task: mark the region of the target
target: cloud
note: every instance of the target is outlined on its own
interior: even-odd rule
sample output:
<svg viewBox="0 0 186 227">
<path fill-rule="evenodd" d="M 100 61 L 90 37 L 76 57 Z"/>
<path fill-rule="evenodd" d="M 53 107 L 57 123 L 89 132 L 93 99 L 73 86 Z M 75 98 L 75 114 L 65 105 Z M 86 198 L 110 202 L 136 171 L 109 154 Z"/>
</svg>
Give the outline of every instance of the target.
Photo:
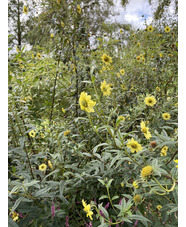
<svg viewBox="0 0 186 227">
<path fill-rule="evenodd" d="M 144 23 L 145 19 L 149 24 L 152 20 L 152 10 L 147 0 L 130 0 L 129 4 L 127 4 L 126 8 L 123 8 L 120 2 L 122 0 L 115 0 L 115 4 L 114 11 L 118 14 L 110 18 L 111 21 L 114 21 L 113 20 L 120 23 L 129 23 L 133 25 L 134 27 L 139 28 L 143 28 L 145 27 Z M 144 15 L 144 17 L 141 16 Z"/>
</svg>

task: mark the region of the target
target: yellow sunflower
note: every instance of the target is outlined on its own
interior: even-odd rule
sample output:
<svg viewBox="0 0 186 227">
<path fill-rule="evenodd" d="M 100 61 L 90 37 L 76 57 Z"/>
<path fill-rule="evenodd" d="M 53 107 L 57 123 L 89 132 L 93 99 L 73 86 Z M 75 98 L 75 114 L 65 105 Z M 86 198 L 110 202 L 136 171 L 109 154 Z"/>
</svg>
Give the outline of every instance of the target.
<svg viewBox="0 0 186 227">
<path fill-rule="evenodd" d="M 171 116 L 169 113 L 163 113 L 162 116 L 164 120 L 169 120 Z"/>
<path fill-rule="evenodd" d="M 107 84 L 105 80 L 102 82 L 101 81 L 101 86 L 100 87 L 103 93 L 103 96 L 109 96 L 111 93 L 111 88 L 110 84 Z"/>
<path fill-rule="evenodd" d="M 168 26 L 165 27 L 165 32 L 168 33 L 171 31 L 170 27 Z"/>
<path fill-rule="evenodd" d="M 121 69 L 120 72 L 121 75 L 124 75 L 125 74 L 125 70 L 123 69 Z"/>
<path fill-rule="evenodd" d="M 53 33 L 49 36 L 52 38 L 54 38 L 54 34 Z"/>
<path fill-rule="evenodd" d="M 29 136 L 33 138 L 34 138 L 36 134 L 37 133 L 33 130 L 29 132 Z"/>
<path fill-rule="evenodd" d="M 144 101 L 147 106 L 154 106 L 156 104 L 156 100 L 154 96 L 147 96 Z"/>
<path fill-rule="evenodd" d="M 119 115 L 118 120 L 123 121 L 125 121 L 125 117 L 124 116 L 120 116 Z"/>
<path fill-rule="evenodd" d="M 153 173 L 153 168 L 151 166 L 148 166 L 144 167 L 141 171 L 141 175 L 143 178 L 147 178 L 151 176 Z"/>
<path fill-rule="evenodd" d="M 28 6 L 27 8 L 24 4 L 23 9 L 23 14 L 24 12 L 27 16 L 28 12 Z"/>
<path fill-rule="evenodd" d="M 152 25 L 151 25 L 147 27 L 147 29 L 149 32 L 153 32 L 154 29 Z"/>
<path fill-rule="evenodd" d="M 162 90 L 158 87 L 156 87 L 156 91 L 159 92 Z"/>
<path fill-rule="evenodd" d="M 37 53 L 37 58 L 40 59 L 41 59 L 41 54 L 39 53 Z"/>
<path fill-rule="evenodd" d="M 87 218 L 89 216 L 92 221 L 93 219 L 92 217 L 93 213 L 91 210 L 91 206 L 89 203 L 88 206 L 84 200 L 82 200 L 82 202 L 84 209 L 83 209 L 87 214 Z"/>
<path fill-rule="evenodd" d="M 77 11 L 80 15 L 81 13 L 81 9 L 80 5 L 77 5 Z"/>
<path fill-rule="evenodd" d="M 65 25 L 63 21 L 62 22 L 61 20 L 61 25 L 64 29 Z"/>
<path fill-rule="evenodd" d="M 47 166 L 46 164 L 42 164 L 39 166 L 39 170 L 42 171 L 42 172 L 46 170 Z"/>
<path fill-rule="evenodd" d="M 140 203 L 141 199 L 141 195 L 138 194 L 133 197 L 133 201 L 136 203 Z"/>
<path fill-rule="evenodd" d="M 137 189 L 138 188 L 139 188 L 138 182 L 136 181 L 133 182 L 133 187 Z"/>
<path fill-rule="evenodd" d="M 141 127 L 141 131 L 145 134 L 143 135 L 147 138 L 145 139 L 150 139 L 152 137 L 150 131 L 149 133 L 149 128 L 147 127 L 146 126 L 144 121 L 142 121 L 140 125 Z"/>
<path fill-rule="evenodd" d="M 142 150 L 143 148 L 139 143 L 132 138 L 131 140 L 128 140 L 127 147 L 130 148 L 132 153 L 136 152 L 134 151 L 138 152 Z"/>
<path fill-rule="evenodd" d="M 96 102 L 95 102 L 91 100 L 91 96 L 89 95 L 83 91 L 83 93 L 82 91 L 79 99 L 79 101 L 81 110 L 85 110 L 87 112 L 94 112 L 93 106 L 95 106 Z"/>
<path fill-rule="evenodd" d="M 48 166 L 51 168 L 49 169 L 53 169 L 53 166 L 50 160 L 48 160 Z"/>
<path fill-rule="evenodd" d="M 104 53 L 101 58 L 103 62 L 107 65 L 110 65 L 108 64 L 112 63 L 112 58 L 106 54 Z"/>
<path fill-rule="evenodd" d="M 14 222 L 15 221 L 16 222 L 19 218 L 19 217 L 18 213 L 14 212 L 13 211 L 11 215 Z"/>
<path fill-rule="evenodd" d="M 157 209 L 159 210 L 163 208 L 162 207 L 161 205 L 157 205 Z"/>
<path fill-rule="evenodd" d="M 67 136 L 71 131 L 70 130 L 66 130 L 64 133 L 64 136 Z"/>
<path fill-rule="evenodd" d="M 65 113 L 66 113 L 66 111 L 63 107 L 62 109 L 62 112 Z"/>
</svg>

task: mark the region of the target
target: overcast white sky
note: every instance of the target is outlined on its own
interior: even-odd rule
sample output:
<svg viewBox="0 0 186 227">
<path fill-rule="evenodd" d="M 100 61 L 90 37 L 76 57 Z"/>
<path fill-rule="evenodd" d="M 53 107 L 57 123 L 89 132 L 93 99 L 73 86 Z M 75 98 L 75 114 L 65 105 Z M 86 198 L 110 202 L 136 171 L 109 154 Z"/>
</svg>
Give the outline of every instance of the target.
<svg viewBox="0 0 186 227">
<path fill-rule="evenodd" d="M 112 21 L 114 20 L 120 23 L 127 23 L 131 24 L 136 28 L 145 28 L 144 22 L 145 18 L 146 20 L 147 25 L 151 24 L 153 17 L 153 10 L 151 5 L 149 5 L 148 0 L 130 0 L 125 9 L 121 5 L 121 0 L 114 0 L 115 4 L 114 8 L 115 12 L 117 12 L 118 15 L 115 16 L 110 18 L 109 21 L 111 20 Z M 174 7 L 175 6 L 171 5 L 169 7 L 169 16 L 174 16 Z M 154 3 L 158 3 L 157 0 L 154 0 Z M 144 17 L 141 16 L 144 15 Z"/>
<path fill-rule="evenodd" d="M 131 24 L 135 27 L 139 28 L 143 28 L 144 26 L 144 21 L 146 17 L 147 23 L 148 24 L 150 24 L 152 20 L 152 9 L 147 0 L 130 0 L 126 7 L 127 8 L 124 8 L 122 7 L 120 1 L 122 0 L 115 0 L 115 11 L 119 14 L 111 18 L 111 20 L 114 20 L 120 23 L 126 22 Z M 141 16 L 144 15 L 144 17 Z"/>
</svg>

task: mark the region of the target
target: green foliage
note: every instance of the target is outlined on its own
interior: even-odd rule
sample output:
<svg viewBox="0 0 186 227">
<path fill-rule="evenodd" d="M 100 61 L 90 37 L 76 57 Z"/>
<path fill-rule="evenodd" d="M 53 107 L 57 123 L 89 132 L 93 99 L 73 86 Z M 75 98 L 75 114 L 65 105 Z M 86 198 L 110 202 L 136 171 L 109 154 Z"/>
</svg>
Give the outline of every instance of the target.
<svg viewBox="0 0 186 227">
<path fill-rule="evenodd" d="M 127 32 L 123 33 L 109 25 L 103 24 L 104 31 L 96 34 L 96 48 L 90 48 L 89 35 L 91 24 L 85 20 L 88 9 L 80 2 L 72 1 L 66 16 L 62 15 L 66 3 L 62 0 L 60 4 L 55 1 L 48 1 L 45 6 L 49 13 L 48 21 L 53 18 L 53 30 L 46 28 L 44 43 L 40 46 L 33 42 L 32 50 L 27 51 L 23 49 L 9 56 L 9 72 L 8 76 L 9 86 L 9 136 L 8 140 L 9 176 L 9 226 L 69 226 L 77 227 L 84 226 L 99 226 L 122 225 L 122 221 L 127 226 L 132 226 L 136 223 L 140 226 L 177 226 L 177 212 L 178 172 L 175 161 L 178 156 L 177 114 L 178 110 L 177 105 L 178 100 L 177 93 L 177 25 L 166 22 L 172 31 L 166 34 L 163 25 L 153 24 L 154 31 L 141 30 L 133 31 L 129 26 Z M 94 112 L 87 112 L 81 109 L 82 105 L 90 105 L 90 99 L 97 103 L 93 106 Z M 105 96 L 100 84 L 105 80 L 112 92 Z M 151 94 L 156 100 L 156 104 L 152 106 L 148 105 L 143 100 Z M 104 53 L 113 59 L 111 64 L 105 64 L 102 57 Z M 82 103 L 80 98 L 83 91 L 91 96 Z M 148 177 L 143 177 L 142 170 L 148 166 L 152 166 L 152 172 L 144 172 Z M 142 149 L 132 152 L 137 144 L 129 145 L 132 138 Z M 43 23 L 44 11 L 36 19 L 36 23 Z M 170 113 L 170 119 L 164 120 L 162 113 Z M 151 137 L 147 139 L 145 130 L 149 130 Z M 78 3 L 82 8 L 81 15 L 77 10 Z M 146 126 L 144 130 L 141 125 L 142 120 Z M 139 200 L 135 200 L 135 195 L 140 195 Z M 15 214 L 20 218 L 13 221 Z M 162 149 L 166 149 L 166 154 L 162 153 Z M 132 183 L 137 181 L 137 187 Z M 62 19 L 65 26 L 61 26 Z M 51 32 L 55 37 L 50 37 Z M 86 204 L 81 204 L 84 199 Z M 162 208 L 158 209 L 159 204 Z"/>
</svg>

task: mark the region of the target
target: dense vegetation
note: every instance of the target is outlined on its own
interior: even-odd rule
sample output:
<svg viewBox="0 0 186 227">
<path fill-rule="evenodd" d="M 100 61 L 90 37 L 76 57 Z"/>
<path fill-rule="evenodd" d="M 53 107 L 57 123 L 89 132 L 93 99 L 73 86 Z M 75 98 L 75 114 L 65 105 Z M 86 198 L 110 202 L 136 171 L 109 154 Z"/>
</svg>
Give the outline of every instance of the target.
<svg viewBox="0 0 186 227">
<path fill-rule="evenodd" d="M 178 133 L 177 117 L 178 113 L 177 78 L 178 45 L 177 22 L 173 20 L 154 20 L 151 25 L 145 24 L 145 29 L 133 29 L 131 25 L 109 24 L 104 22 L 109 13 L 109 7 L 113 6 L 112 1 L 105 1 L 105 14 L 99 15 L 102 5 L 93 1 L 71 1 L 49 0 L 43 3 L 44 10 L 37 16 L 33 16 L 21 26 L 26 26 L 22 37 L 20 29 L 18 39 L 14 33 L 9 35 L 9 68 L 8 72 L 9 92 L 9 117 L 8 158 L 9 190 L 8 194 L 9 208 L 9 226 L 57 226 L 75 227 L 86 226 L 92 227 L 103 226 L 134 226 L 173 227 L 178 225 L 177 199 L 178 185 Z M 29 6 L 21 4 L 21 14 L 29 14 Z M 16 52 L 12 50 L 14 46 L 13 40 L 17 43 Z M 31 44 L 31 50 L 25 49 L 27 44 Z M 93 8 L 96 15 L 90 15 Z"/>
</svg>

